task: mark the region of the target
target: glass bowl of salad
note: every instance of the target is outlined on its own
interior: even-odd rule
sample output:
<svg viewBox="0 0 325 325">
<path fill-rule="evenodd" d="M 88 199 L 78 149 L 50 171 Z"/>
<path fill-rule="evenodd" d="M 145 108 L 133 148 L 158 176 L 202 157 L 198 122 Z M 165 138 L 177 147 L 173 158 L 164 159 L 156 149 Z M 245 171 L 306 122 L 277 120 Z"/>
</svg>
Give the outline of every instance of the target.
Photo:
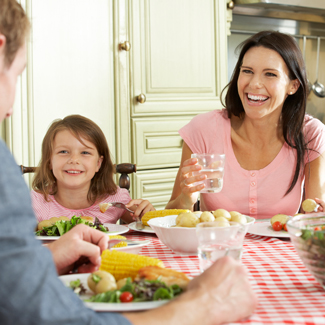
<svg viewBox="0 0 325 325">
<path fill-rule="evenodd" d="M 287 222 L 287 229 L 290 235 L 291 240 L 300 257 L 307 268 L 315 278 L 323 287 L 325 290 L 325 214 L 319 215 L 319 213 L 316 215 L 311 214 L 305 215 L 301 215 L 294 217 Z"/>
</svg>

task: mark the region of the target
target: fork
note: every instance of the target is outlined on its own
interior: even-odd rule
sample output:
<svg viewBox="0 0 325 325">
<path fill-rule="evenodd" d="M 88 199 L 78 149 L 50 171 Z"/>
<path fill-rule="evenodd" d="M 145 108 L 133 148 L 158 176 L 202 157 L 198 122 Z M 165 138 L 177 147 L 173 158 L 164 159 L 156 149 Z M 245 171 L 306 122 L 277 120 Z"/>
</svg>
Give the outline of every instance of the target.
<svg viewBox="0 0 325 325">
<path fill-rule="evenodd" d="M 131 210 L 126 207 L 124 203 L 120 202 L 110 202 L 111 206 L 115 206 L 114 207 L 123 209 L 131 213 L 133 213 L 135 212 Z M 144 225 L 142 223 L 141 219 L 138 217 L 136 217 L 136 228 L 137 230 L 141 230 L 144 229 Z"/>
</svg>

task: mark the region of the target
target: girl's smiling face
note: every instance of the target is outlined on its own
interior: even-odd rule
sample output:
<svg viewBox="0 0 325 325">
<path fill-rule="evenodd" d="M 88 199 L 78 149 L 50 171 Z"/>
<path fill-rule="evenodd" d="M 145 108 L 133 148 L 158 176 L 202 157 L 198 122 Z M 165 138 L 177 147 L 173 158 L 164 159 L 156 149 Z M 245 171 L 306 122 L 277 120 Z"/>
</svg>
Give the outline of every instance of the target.
<svg viewBox="0 0 325 325">
<path fill-rule="evenodd" d="M 58 190 L 63 189 L 75 189 L 88 191 L 91 181 L 95 174 L 100 168 L 103 158 L 102 156 L 99 156 L 97 149 L 93 143 L 81 137 L 82 143 L 68 130 L 64 130 L 57 133 L 54 139 L 53 146 L 53 150 L 51 160 L 51 168 L 56 179 Z"/>
<path fill-rule="evenodd" d="M 299 84 L 298 79 L 290 80 L 289 75 L 289 71 L 283 59 L 276 51 L 261 46 L 259 47 L 253 47 L 248 50 L 244 56 L 237 83 L 239 96 L 241 100 L 247 117 L 254 119 L 259 119 L 271 114 L 275 115 L 279 117 L 281 113 L 284 102 L 288 95 L 292 95 L 297 91 Z"/>
</svg>

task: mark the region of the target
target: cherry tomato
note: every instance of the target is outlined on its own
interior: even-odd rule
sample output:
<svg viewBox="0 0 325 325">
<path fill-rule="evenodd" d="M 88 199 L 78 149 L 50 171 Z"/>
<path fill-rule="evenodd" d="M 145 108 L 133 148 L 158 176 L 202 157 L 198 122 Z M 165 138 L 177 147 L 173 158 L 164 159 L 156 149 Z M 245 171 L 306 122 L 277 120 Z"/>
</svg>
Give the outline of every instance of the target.
<svg viewBox="0 0 325 325">
<path fill-rule="evenodd" d="M 320 231 L 322 229 L 320 227 L 316 227 L 315 226 L 314 231 Z"/>
<path fill-rule="evenodd" d="M 287 231 L 287 227 L 285 223 L 283 226 L 283 230 Z"/>
<path fill-rule="evenodd" d="M 273 230 L 278 231 L 282 230 L 283 227 L 280 221 L 277 221 L 272 224 Z"/>
<path fill-rule="evenodd" d="M 133 297 L 132 293 L 125 291 L 127 292 L 123 292 L 120 296 L 119 298 L 122 303 L 132 302 L 133 301 Z"/>
<path fill-rule="evenodd" d="M 325 226 L 322 226 L 321 229 L 324 230 L 325 230 Z"/>
</svg>

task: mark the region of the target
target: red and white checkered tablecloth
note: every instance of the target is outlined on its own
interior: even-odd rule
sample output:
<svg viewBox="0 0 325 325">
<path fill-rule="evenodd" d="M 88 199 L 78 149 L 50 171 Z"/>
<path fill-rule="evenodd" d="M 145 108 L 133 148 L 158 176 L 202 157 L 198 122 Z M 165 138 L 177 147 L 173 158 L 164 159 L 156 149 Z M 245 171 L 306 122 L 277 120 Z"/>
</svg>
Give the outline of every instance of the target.
<svg viewBox="0 0 325 325">
<path fill-rule="evenodd" d="M 248 319 L 240 323 L 257 325 L 262 324 L 272 324 L 276 325 L 285 324 L 307 325 L 316 324 L 325 324 L 325 291 L 309 272 L 303 264 L 290 241 L 267 237 L 252 235 L 248 234 L 245 239 L 242 261 L 248 272 L 250 281 L 253 289 L 258 295 L 258 307 L 254 314 Z M 131 239 L 140 240 L 149 239 L 152 243 L 142 248 L 140 254 L 162 259 L 166 267 L 181 271 L 192 277 L 199 274 L 199 265 L 197 256 L 181 256 L 174 253 L 159 241 L 155 234 L 144 234 L 137 232 L 129 232 L 126 236 Z"/>
</svg>

